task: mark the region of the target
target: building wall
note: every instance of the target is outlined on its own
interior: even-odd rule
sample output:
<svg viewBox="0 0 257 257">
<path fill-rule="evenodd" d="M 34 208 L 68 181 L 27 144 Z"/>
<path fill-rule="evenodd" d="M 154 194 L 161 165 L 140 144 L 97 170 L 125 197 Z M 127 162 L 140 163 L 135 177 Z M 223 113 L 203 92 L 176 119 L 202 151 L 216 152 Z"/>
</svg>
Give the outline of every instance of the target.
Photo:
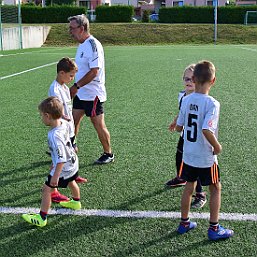
<svg viewBox="0 0 257 257">
<path fill-rule="evenodd" d="M 12 5 L 16 5 L 18 2 L 18 0 L 5 0 L 1 2 L 3 3 L 1 4 Z"/>
<path fill-rule="evenodd" d="M 257 3 L 257 1 L 236 1 L 236 5 L 246 5 L 244 6 L 249 5 L 256 5 Z"/>
<path fill-rule="evenodd" d="M 77 5 L 81 5 L 82 3 L 86 6 L 89 6 L 85 3 L 91 4 L 91 9 L 96 9 L 94 8 L 98 5 L 104 4 L 111 5 L 131 5 L 135 7 L 141 7 L 144 9 L 154 9 L 153 6 L 167 6 L 165 7 L 180 6 L 186 5 L 191 6 L 202 6 L 213 5 L 213 0 L 77 0 Z M 221 6 L 225 6 L 225 4 L 227 0 L 218 0 L 218 5 Z M 145 6 L 150 5 L 150 8 Z M 252 2 L 250 1 L 245 1 L 248 2 Z M 255 2 L 256 4 L 256 1 L 252 1 Z"/>
<path fill-rule="evenodd" d="M 138 1 L 139 0 L 111 0 L 111 5 L 131 5 L 136 7 L 139 6 Z"/>
<path fill-rule="evenodd" d="M 158 6 L 162 5 L 167 7 L 176 6 L 181 6 L 185 5 L 194 6 L 202 6 L 213 5 L 214 0 L 154 0 L 149 4 L 155 4 L 153 5 Z M 111 0 L 111 5 L 118 5 L 116 4 L 125 5 L 133 5 L 134 7 L 143 6 L 148 5 L 146 4 L 139 5 L 138 2 L 149 2 L 150 0 L 143 1 L 137 0 Z M 221 6 L 225 6 L 225 4 L 227 0 L 218 0 L 218 5 Z M 165 3 L 165 5 L 162 4 Z"/>
<path fill-rule="evenodd" d="M 90 10 L 95 10 L 95 7 L 99 5 L 110 5 L 111 0 L 76 0 L 76 5 L 79 6 L 84 6 L 88 8 Z"/>
<path fill-rule="evenodd" d="M 190 6 L 202 6 L 213 5 L 213 1 L 211 0 L 167 0 L 165 1 L 166 5 L 164 6 L 168 7 L 177 6 L 181 6 L 185 5 Z M 225 4 L 227 0 L 218 0 L 218 5 L 221 6 L 225 6 Z"/>
<path fill-rule="evenodd" d="M 15 5 L 19 3 L 19 0 L 3 0 L 2 3 L 2 4 L 11 5 Z M 29 1 L 25 0 L 20 0 L 20 3 L 26 3 Z"/>
</svg>

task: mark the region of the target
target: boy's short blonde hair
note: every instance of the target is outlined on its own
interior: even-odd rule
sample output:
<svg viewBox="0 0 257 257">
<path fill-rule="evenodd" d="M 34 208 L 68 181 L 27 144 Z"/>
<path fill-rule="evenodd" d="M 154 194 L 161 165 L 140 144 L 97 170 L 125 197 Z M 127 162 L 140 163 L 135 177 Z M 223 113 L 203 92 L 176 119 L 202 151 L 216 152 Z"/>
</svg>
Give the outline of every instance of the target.
<svg viewBox="0 0 257 257">
<path fill-rule="evenodd" d="M 188 71 L 192 71 L 193 73 L 196 64 L 191 64 L 187 66 L 184 71 L 182 79 L 184 80 L 185 77 L 185 73 Z"/>
<path fill-rule="evenodd" d="M 66 73 L 73 71 L 78 71 L 78 68 L 76 64 L 71 58 L 67 57 L 63 57 L 57 64 L 57 73 L 61 71 L 64 71 Z"/>
<path fill-rule="evenodd" d="M 195 82 L 200 84 L 204 84 L 211 81 L 215 76 L 215 67 L 213 63 L 209 61 L 204 60 L 199 62 L 196 65 L 193 73 L 194 79 Z"/>
<path fill-rule="evenodd" d="M 58 119 L 62 117 L 63 115 L 63 105 L 60 100 L 56 97 L 50 96 L 52 97 L 49 97 L 44 100 L 39 104 L 38 108 L 41 113 L 46 113 L 50 114 L 53 119 Z"/>
</svg>

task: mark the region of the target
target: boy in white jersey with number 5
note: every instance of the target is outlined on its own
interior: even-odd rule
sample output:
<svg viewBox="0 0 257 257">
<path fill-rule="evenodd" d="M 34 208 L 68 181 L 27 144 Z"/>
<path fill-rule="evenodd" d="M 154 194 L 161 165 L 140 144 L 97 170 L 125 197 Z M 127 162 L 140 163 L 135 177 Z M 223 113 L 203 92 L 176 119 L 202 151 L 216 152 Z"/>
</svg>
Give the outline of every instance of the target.
<svg viewBox="0 0 257 257">
<path fill-rule="evenodd" d="M 68 121 L 70 126 L 70 132 L 71 142 L 76 152 L 77 152 L 76 140 L 75 135 L 75 127 L 72 112 L 72 105 L 70 93 L 69 89 L 66 84 L 70 83 L 73 80 L 78 69 L 76 63 L 71 59 L 67 57 L 63 57 L 57 64 L 57 76 L 50 86 L 48 93 L 48 97 L 53 96 L 58 98 L 63 104 L 63 108 L 64 112 L 62 118 Z M 52 193 L 51 198 L 52 196 L 52 201 L 58 203 L 62 201 L 68 201 L 69 199 L 67 196 L 63 195 L 56 189 Z M 88 180 L 79 176 L 75 179 L 77 183 L 83 183 Z"/>
<path fill-rule="evenodd" d="M 187 181 L 182 195 L 181 204 L 181 221 L 177 230 L 178 234 L 183 234 L 195 228 L 198 224 L 189 220 L 189 215 L 191 200 L 196 184 L 197 179 L 199 178 L 203 186 L 209 186 L 210 194 L 210 225 L 208 231 L 208 238 L 211 240 L 216 240 L 228 238 L 234 235 L 233 230 L 226 229 L 219 225 L 219 215 L 221 200 L 221 194 L 220 173 L 217 160 L 217 155 L 221 152 L 222 148 L 217 139 L 220 103 L 208 94 L 215 81 L 215 67 L 210 61 L 200 61 L 195 67 L 193 74 L 193 79 L 195 83 L 195 92 L 187 96 L 183 99 L 176 126 L 176 131 L 180 132 L 184 129 L 183 167 L 181 177 Z"/>
<path fill-rule="evenodd" d="M 76 210 L 81 209 L 80 196 L 80 190 L 75 180 L 78 175 L 78 159 L 74 149 L 70 140 L 70 128 L 68 122 L 62 119 L 63 113 L 63 105 L 57 97 L 50 97 L 41 102 L 38 108 L 39 108 L 40 113 L 43 123 L 51 128 L 48 134 L 48 145 L 51 153 L 52 163 L 50 174 L 46 180 L 42 192 L 42 198 L 40 212 L 39 214 L 23 214 L 22 217 L 27 222 L 36 226 L 42 227 L 47 224 L 47 215 L 51 205 L 51 194 L 54 189 L 58 187 L 66 188 L 67 186 L 70 188 L 72 195 L 72 200 L 65 202 L 60 202 L 60 206 Z"/>
</svg>

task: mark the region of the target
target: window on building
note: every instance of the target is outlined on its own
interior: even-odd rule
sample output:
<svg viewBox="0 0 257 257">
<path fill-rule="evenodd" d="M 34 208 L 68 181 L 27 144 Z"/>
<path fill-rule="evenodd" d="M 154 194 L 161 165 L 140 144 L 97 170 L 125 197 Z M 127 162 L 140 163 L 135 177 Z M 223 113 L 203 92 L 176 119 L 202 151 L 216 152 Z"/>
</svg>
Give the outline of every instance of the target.
<svg viewBox="0 0 257 257">
<path fill-rule="evenodd" d="M 183 6 L 183 1 L 173 1 L 173 6 Z"/>
<path fill-rule="evenodd" d="M 90 9 L 90 0 L 86 1 L 79 1 L 79 6 L 88 7 L 86 8 Z"/>
<path fill-rule="evenodd" d="M 214 1 L 212 0 L 207 0 L 207 4 L 205 5 L 209 6 L 213 6 L 214 5 Z"/>
</svg>

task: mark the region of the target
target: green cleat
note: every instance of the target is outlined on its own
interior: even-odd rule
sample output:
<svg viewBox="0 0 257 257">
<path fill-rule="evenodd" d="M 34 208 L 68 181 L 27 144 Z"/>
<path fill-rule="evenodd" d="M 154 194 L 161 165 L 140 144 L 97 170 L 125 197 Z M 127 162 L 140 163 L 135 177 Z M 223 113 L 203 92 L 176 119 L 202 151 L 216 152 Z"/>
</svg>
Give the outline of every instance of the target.
<svg viewBox="0 0 257 257">
<path fill-rule="evenodd" d="M 25 221 L 33 225 L 40 227 L 42 227 L 46 226 L 47 222 L 47 218 L 46 220 L 43 220 L 41 216 L 39 215 L 41 214 L 23 214 L 22 217 Z"/>
<path fill-rule="evenodd" d="M 81 208 L 81 202 L 79 201 L 74 201 L 72 198 L 72 200 L 64 202 L 60 202 L 60 205 L 63 207 L 75 210 L 80 210 Z"/>
</svg>

